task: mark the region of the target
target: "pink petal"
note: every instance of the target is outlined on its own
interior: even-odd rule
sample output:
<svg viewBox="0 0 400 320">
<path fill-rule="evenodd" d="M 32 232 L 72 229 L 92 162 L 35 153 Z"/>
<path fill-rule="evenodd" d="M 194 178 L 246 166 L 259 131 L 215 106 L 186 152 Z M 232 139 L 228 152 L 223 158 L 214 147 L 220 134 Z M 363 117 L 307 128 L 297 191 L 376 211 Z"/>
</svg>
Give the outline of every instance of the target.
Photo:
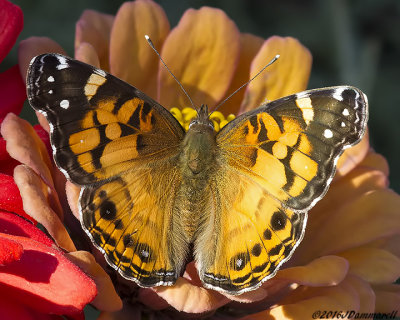
<svg viewBox="0 0 400 320">
<path fill-rule="evenodd" d="M 24 165 L 16 166 L 14 177 L 22 196 L 25 211 L 43 225 L 59 246 L 69 251 L 76 251 L 75 246 L 63 224 L 58 215 L 51 208 L 48 201 L 49 193 L 49 189 L 32 169 Z"/>
<path fill-rule="evenodd" d="M 19 43 L 18 54 L 18 59 L 20 68 L 20 72 L 25 81 L 26 74 L 30 61 L 36 56 L 40 54 L 47 53 L 58 53 L 66 55 L 66 54 L 62 47 L 52 39 L 44 37 L 30 37 L 30 38 L 23 40 Z"/>
<path fill-rule="evenodd" d="M 23 14 L 21 9 L 17 6 L 8 1 L 4 0 L 0 0 L 0 10 L 1 14 L 0 25 L 0 63 L 4 59 L 13 46 L 17 38 L 23 27 Z"/>
<path fill-rule="evenodd" d="M 28 238 L 1 234 L 1 236 L 17 242 L 23 246 L 24 251 L 19 261 L 0 267 L 0 291 L 2 295 L 6 294 L 18 300 L 36 310 L 47 313 L 64 314 L 75 314 L 81 311 L 87 304 L 93 300 L 97 293 L 97 291 L 94 281 L 90 278 L 68 259 L 60 251 Z"/>
<path fill-rule="evenodd" d="M 26 90 L 23 78 L 21 77 L 18 64 L 1 73 L 0 74 L 0 118 L 4 118 L 8 112 L 13 112 L 14 114 L 18 114 L 22 111 L 23 104 L 26 99 Z"/>
<path fill-rule="evenodd" d="M 179 311 L 190 313 L 201 313 L 210 311 L 222 306 L 229 302 L 229 299 L 218 293 L 218 292 L 193 285 L 187 280 L 183 278 L 178 278 L 178 279 L 174 286 L 168 287 L 158 287 L 154 288 L 158 295 L 165 300 L 173 307 Z"/>
<path fill-rule="evenodd" d="M 12 235 L 30 238 L 31 239 L 42 243 L 48 246 L 53 246 L 54 242 L 48 237 L 39 229 L 36 226 L 15 214 L 8 212 L 0 211 L 0 233 L 6 233 Z"/>
<path fill-rule="evenodd" d="M 67 181 L 65 187 L 66 194 L 69 206 L 73 214 L 76 218 L 78 220 L 80 220 L 80 215 L 78 206 L 79 200 L 79 196 L 81 188 L 81 187 L 76 185 L 69 181 Z"/>
<path fill-rule="evenodd" d="M 23 253 L 23 249 L 22 245 L 17 242 L 0 236 L 0 266 L 6 265 L 12 262 L 17 261 L 20 259 Z"/>
<path fill-rule="evenodd" d="M 95 49 L 91 44 L 87 42 L 82 42 L 75 50 L 75 59 L 86 63 L 98 68 L 100 68 L 100 63 L 99 58 Z"/>
<path fill-rule="evenodd" d="M 81 61 L 87 61 L 81 59 L 85 56 L 82 51 L 82 44 L 85 43 L 90 44 L 96 54 L 98 62 L 95 66 L 96 66 L 104 70 L 109 70 L 109 52 L 110 34 L 114 19 L 114 17 L 110 15 L 97 12 L 93 10 L 85 10 L 76 24 L 75 43 L 75 58 Z"/>
<path fill-rule="evenodd" d="M 7 142 L 7 150 L 12 157 L 34 169 L 51 188 L 53 184 L 50 170 L 52 164 L 46 148 L 42 141 L 38 137 L 31 125 L 26 121 L 17 117 L 13 114 L 8 114 L 4 120 L 1 127 L 1 134 Z"/>
</svg>

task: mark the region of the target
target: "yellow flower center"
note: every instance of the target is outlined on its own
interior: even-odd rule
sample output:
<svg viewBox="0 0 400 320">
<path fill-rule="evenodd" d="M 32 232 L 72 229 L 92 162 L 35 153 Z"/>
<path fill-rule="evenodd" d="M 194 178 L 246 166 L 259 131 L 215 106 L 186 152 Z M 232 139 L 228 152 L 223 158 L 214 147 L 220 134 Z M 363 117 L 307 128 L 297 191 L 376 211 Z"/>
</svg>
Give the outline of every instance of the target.
<svg viewBox="0 0 400 320">
<path fill-rule="evenodd" d="M 197 116 L 197 112 L 194 108 L 187 107 L 182 110 L 174 107 L 169 110 L 175 118 L 176 118 L 186 131 L 188 130 L 191 120 Z M 223 128 L 226 124 L 234 119 L 236 115 L 230 114 L 226 117 L 219 111 L 215 111 L 210 115 L 210 119 L 213 123 L 216 132 Z"/>
</svg>

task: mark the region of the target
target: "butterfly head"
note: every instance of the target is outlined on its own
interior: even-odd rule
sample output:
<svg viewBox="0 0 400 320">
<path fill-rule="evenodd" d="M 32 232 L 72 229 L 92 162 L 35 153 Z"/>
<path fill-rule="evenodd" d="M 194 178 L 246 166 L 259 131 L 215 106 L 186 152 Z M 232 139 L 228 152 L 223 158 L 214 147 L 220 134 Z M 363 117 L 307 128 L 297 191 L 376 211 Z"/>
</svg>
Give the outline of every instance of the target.
<svg viewBox="0 0 400 320">
<path fill-rule="evenodd" d="M 214 126 L 208 115 L 208 106 L 203 104 L 198 110 L 197 112 L 197 116 L 190 122 L 189 126 L 189 130 L 196 131 L 201 131 L 210 130 L 214 131 Z"/>
</svg>

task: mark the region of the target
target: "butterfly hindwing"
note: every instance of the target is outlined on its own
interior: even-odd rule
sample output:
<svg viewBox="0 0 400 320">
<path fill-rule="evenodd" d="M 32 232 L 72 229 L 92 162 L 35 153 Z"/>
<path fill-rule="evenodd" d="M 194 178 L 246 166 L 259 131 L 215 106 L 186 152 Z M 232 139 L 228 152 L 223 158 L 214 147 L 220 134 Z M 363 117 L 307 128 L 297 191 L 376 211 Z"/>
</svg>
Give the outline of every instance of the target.
<svg viewBox="0 0 400 320">
<path fill-rule="evenodd" d="M 253 111 L 243 114 L 223 128 L 217 136 L 219 172 L 213 181 L 215 185 L 212 191 L 213 206 L 218 213 L 221 231 L 215 236 L 212 231 L 206 229 L 200 237 L 201 243 L 198 248 L 205 246 L 206 250 L 197 250 L 201 279 L 210 287 L 227 291 L 236 294 L 256 288 L 264 281 L 272 277 L 282 263 L 289 259 L 295 248 L 302 239 L 308 211 L 326 192 L 335 171 L 336 160 L 345 148 L 358 142 L 364 133 L 367 119 L 367 103 L 365 95 L 357 89 L 352 87 L 343 86 L 307 91 L 274 101 Z M 212 243 L 213 249 L 206 243 Z"/>
<path fill-rule="evenodd" d="M 132 86 L 101 70 L 57 54 L 44 54 L 33 59 L 29 68 L 27 78 L 28 98 L 33 107 L 45 115 L 49 122 L 51 131 L 51 141 L 56 164 L 70 180 L 82 186 L 80 198 L 81 222 L 83 227 L 96 246 L 104 253 L 109 263 L 125 277 L 132 279 L 143 286 L 150 286 L 174 283 L 183 266 L 175 256 L 171 248 L 175 245 L 181 247 L 184 255 L 186 248 L 173 233 L 169 233 L 173 202 L 173 198 L 165 196 L 175 193 L 180 180 L 176 173 L 176 163 L 184 130 L 177 121 L 167 110 Z M 175 178 L 175 184 L 170 183 L 171 177 Z"/>
</svg>

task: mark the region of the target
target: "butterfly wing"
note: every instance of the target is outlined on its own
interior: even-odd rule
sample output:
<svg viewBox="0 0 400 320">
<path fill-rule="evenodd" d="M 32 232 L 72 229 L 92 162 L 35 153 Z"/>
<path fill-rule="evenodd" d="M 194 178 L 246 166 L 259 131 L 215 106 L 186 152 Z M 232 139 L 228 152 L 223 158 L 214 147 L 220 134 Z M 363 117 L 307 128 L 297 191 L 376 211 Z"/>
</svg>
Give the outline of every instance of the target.
<svg viewBox="0 0 400 320">
<path fill-rule="evenodd" d="M 174 195 L 181 180 L 176 171 L 176 163 L 184 131 L 176 119 L 163 107 L 132 86 L 101 70 L 57 54 L 44 54 L 33 59 L 29 68 L 27 77 L 29 101 L 33 108 L 45 115 L 49 122 L 55 162 L 67 177 L 76 184 L 83 186 L 80 197 L 81 224 L 96 246 L 104 253 L 109 263 L 125 277 L 132 279 L 143 286 L 174 283 L 182 267 L 181 258 L 176 258 L 174 246 L 185 253 L 186 245 L 173 238 L 170 224 L 172 212 L 173 196 L 166 197 L 165 194 Z"/>
<path fill-rule="evenodd" d="M 257 288 L 261 283 L 274 275 L 282 263 L 288 260 L 303 237 L 308 211 L 326 192 L 334 174 L 336 161 L 345 148 L 358 142 L 365 131 L 367 118 L 367 103 L 365 95 L 359 90 L 352 87 L 343 86 L 307 91 L 274 101 L 253 111 L 243 114 L 223 128 L 217 136 L 218 151 L 217 162 L 219 167 L 211 182 L 208 190 L 210 199 L 212 199 L 210 219 L 204 224 L 195 246 L 197 263 L 202 281 L 209 287 L 232 294 L 237 294 Z"/>
</svg>

